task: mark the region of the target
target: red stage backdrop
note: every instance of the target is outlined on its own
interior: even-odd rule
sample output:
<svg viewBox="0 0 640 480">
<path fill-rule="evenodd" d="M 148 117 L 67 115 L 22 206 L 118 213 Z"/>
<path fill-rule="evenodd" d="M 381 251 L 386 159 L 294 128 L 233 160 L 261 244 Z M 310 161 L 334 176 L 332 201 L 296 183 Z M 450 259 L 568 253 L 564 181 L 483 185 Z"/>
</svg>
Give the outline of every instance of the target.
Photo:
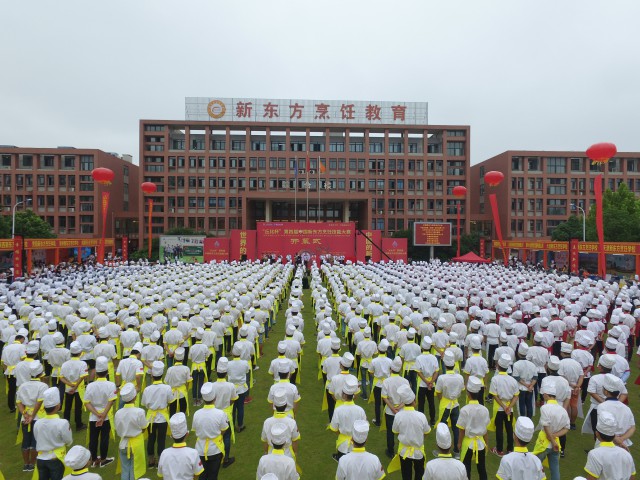
<svg viewBox="0 0 640 480">
<path fill-rule="evenodd" d="M 408 243 L 406 238 L 382 238 L 382 248 L 387 255 L 394 261 L 402 260 L 405 263 L 407 263 L 408 257 Z M 385 257 L 381 259 L 386 261 L 389 259 Z"/>
<path fill-rule="evenodd" d="M 230 252 L 229 249 L 229 238 L 204 238 L 204 262 L 207 263 L 214 260 L 217 262 L 228 261 Z"/>
<path fill-rule="evenodd" d="M 230 260 L 241 260 L 245 254 L 248 260 L 256 260 L 256 230 L 231 230 L 231 239 Z"/>
<path fill-rule="evenodd" d="M 351 222 L 334 222 L 314 223 L 292 222 L 281 223 L 271 222 L 258 222 L 257 227 L 257 251 L 258 257 L 268 254 L 274 254 L 283 256 L 290 255 L 294 256 L 305 253 L 318 256 L 328 254 L 336 256 L 343 256 L 347 259 L 355 260 L 355 224 Z"/>
<path fill-rule="evenodd" d="M 367 237 L 373 241 L 378 247 L 382 248 L 382 238 L 381 231 L 377 230 L 361 230 L 362 234 L 356 234 L 356 244 L 357 260 L 364 262 L 367 256 L 374 262 L 379 262 L 381 259 L 381 253 L 379 249 L 367 239 Z"/>
<path fill-rule="evenodd" d="M 435 222 L 414 222 L 414 246 L 451 246 L 451 223 Z"/>
<path fill-rule="evenodd" d="M 128 236 L 123 236 L 122 239 L 122 260 L 126 262 L 127 260 L 128 262 L 128 246 L 129 240 Z"/>
</svg>

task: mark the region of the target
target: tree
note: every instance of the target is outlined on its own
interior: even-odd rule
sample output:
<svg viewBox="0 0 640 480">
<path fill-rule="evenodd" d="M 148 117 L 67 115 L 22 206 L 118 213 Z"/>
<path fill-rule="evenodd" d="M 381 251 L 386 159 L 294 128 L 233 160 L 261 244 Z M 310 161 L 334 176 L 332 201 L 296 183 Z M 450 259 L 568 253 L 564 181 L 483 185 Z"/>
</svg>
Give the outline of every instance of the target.
<svg viewBox="0 0 640 480">
<path fill-rule="evenodd" d="M 56 236 L 53 232 L 51 226 L 33 211 L 32 209 L 16 212 L 15 219 L 15 234 L 28 238 L 55 238 Z M 0 238 L 11 238 L 12 230 L 12 215 L 7 215 L 0 218 Z"/>
<path fill-rule="evenodd" d="M 567 221 L 560 224 L 552 231 L 552 240 L 557 241 L 568 241 L 573 238 L 583 239 L 583 226 L 582 217 L 572 215 Z"/>
</svg>

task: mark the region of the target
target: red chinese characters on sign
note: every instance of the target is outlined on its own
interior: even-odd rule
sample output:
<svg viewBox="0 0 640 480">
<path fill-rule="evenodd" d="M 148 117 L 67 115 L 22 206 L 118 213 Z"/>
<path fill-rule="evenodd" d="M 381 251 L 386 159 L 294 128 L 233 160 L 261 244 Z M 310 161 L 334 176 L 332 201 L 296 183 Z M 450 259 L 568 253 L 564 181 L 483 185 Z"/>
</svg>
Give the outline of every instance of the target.
<svg viewBox="0 0 640 480">
<path fill-rule="evenodd" d="M 416 222 L 414 225 L 414 245 L 419 246 L 451 246 L 451 223 L 423 222 Z"/>
<path fill-rule="evenodd" d="M 229 260 L 229 242 L 230 242 L 229 238 L 205 238 L 203 246 L 203 258 L 205 263 L 208 263 L 212 261 L 220 262 Z"/>
<path fill-rule="evenodd" d="M 256 230 L 231 230 L 231 236 L 230 259 L 232 261 L 242 260 L 244 258 L 248 260 L 256 260 Z"/>
<path fill-rule="evenodd" d="M 342 104 L 340 109 L 341 113 L 341 118 L 344 120 L 350 120 L 356 118 L 354 117 L 355 111 L 354 112 L 355 105 L 353 104 Z"/>
<path fill-rule="evenodd" d="M 315 119 L 328 119 L 330 118 L 328 114 L 330 105 L 324 103 L 320 103 L 315 105 L 316 109 L 316 114 Z"/>
<path fill-rule="evenodd" d="M 393 114 L 393 120 L 396 121 L 396 120 L 405 121 L 406 107 L 407 106 L 397 105 L 391 107 Z"/>
<path fill-rule="evenodd" d="M 14 275 L 14 279 L 23 276 L 23 257 L 22 253 L 23 247 L 23 238 L 20 236 L 16 236 L 13 241 L 13 261 Z"/>
<path fill-rule="evenodd" d="M 381 248 L 382 236 L 382 232 L 379 230 L 362 230 L 356 236 L 356 246 L 357 260 L 360 261 L 365 262 L 367 258 L 375 262 L 379 262 L 381 259 L 381 253 L 379 247 Z"/>
<path fill-rule="evenodd" d="M 485 258 L 486 254 L 486 240 L 483 238 L 480 239 L 479 255 L 480 257 Z"/>
<path fill-rule="evenodd" d="M 274 222 L 257 222 L 257 254 L 259 258 L 265 255 L 276 255 L 284 257 L 288 255 L 296 256 L 305 253 L 312 255 L 326 255 L 343 256 L 347 259 L 351 260 L 355 259 L 355 224 L 350 222 L 331 222 L 312 224 L 297 222 L 278 223 Z"/>
<path fill-rule="evenodd" d="M 121 250 L 122 250 L 121 256 L 123 261 L 128 261 L 128 255 L 129 237 L 127 236 L 123 236 L 122 239 L 122 246 Z"/>
<path fill-rule="evenodd" d="M 370 121 L 375 120 L 381 120 L 380 114 L 381 112 L 381 107 L 378 105 L 372 105 L 370 104 L 366 106 L 365 111 L 365 115 L 366 119 Z"/>
<path fill-rule="evenodd" d="M 404 238 L 382 238 L 382 248 L 386 255 L 381 259 L 387 261 L 390 257 L 391 261 L 401 261 L 407 264 L 408 256 L 408 239 Z"/>
<path fill-rule="evenodd" d="M 236 105 L 236 117 L 239 118 L 250 118 L 252 115 L 252 102 L 238 102 Z"/>
<path fill-rule="evenodd" d="M 278 111 L 279 107 L 278 105 L 271 102 L 266 103 L 268 104 L 264 104 L 264 113 L 263 118 L 267 118 L 266 117 L 270 118 L 279 117 L 279 113 Z"/>
<path fill-rule="evenodd" d="M 289 106 L 291 110 L 290 115 L 290 119 L 301 119 L 302 117 L 302 113 L 304 106 L 299 104 L 297 102 L 294 104 Z"/>
</svg>

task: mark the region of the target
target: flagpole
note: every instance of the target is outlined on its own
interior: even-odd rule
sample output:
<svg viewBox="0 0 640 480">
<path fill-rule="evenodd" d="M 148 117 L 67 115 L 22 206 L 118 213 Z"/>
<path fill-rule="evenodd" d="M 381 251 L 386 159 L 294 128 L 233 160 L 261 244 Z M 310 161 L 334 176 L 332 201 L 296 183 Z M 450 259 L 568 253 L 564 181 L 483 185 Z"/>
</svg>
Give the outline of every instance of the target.
<svg viewBox="0 0 640 480">
<path fill-rule="evenodd" d="M 310 187 L 309 180 L 309 170 L 310 162 L 307 156 L 306 173 L 306 183 L 305 187 L 306 189 L 306 222 L 310 221 L 309 220 L 309 191 Z"/>
<path fill-rule="evenodd" d="M 318 178 L 317 182 L 318 194 L 318 206 L 317 221 L 319 222 L 321 219 L 320 215 L 321 207 L 321 202 L 320 197 L 321 193 L 320 176 L 321 159 L 322 158 L 318 157 Z"/>
<path fill-rule="evenodd" d="M 297 157 L 294 157 L 295 167 L 295 177 L 294 184 L 295 182 L 294 205 L 294 221 L 297 222 L 297 194 L 298 174 L 298 170 Z"/>
</svg>

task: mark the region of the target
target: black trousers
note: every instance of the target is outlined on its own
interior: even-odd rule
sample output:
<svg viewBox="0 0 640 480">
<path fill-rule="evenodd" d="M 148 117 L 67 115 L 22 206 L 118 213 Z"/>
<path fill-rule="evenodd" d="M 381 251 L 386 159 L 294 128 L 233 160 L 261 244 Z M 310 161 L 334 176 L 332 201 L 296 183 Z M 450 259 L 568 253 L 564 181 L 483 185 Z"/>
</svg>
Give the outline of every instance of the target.
<svg viewBox="0 0 640 480">
<path fill-rule="evenodd" d="M 513 419 L 513 411 L 508 418 L 504 411 L 498 411 L 495 418 L 496 436 L 496 447 L 498 451 L 503 451 L 504 441 L 503 425 L 506 431 L 507 437 L 507 451 L 512 452 L 514 447 L 512 417 Z"/>
<path fill-rule="evenodd" d="M 378 424 L 380 424 L 381 412 L 381 406 L 382 402 L 381 395 L 381 387 L 376 386 L 373 390 L 374 397 L 375 419 Z"/>
<path fill-rule="evenodd" d="M 327 396 L 328 412 L 329 418 L 329 422 L 331 422 L 335 408 L 335 400 L 332 394 L 327 390 L 325 390 L 325 395 Z"/>
<path fill-rule="evenodd" d="M 584 405 L 586 399 L 588 395 L 588 387 L 591 377 L 587 377 L 589 378 L 584 378 L 583 381 L 581 388 L 581 400 Z"/>
<path fill-rule="evenodd" d="M 8 386 L 8 390 L 7 397 L 8 407 L 11 412 L 15 411 L 16 407 L 17 380 L 15 376 L 11 375 L 6 377 L 6 379 Z"/>
<path fill-rule="evenodd" d="M 71 412 L 73 404 L 75 403 L 74 416 L 74 420 L 77 427 L 82 425 L 82 403 L 79 392 L 76 391 L 74 394 L 66 393 L 65 392 L 64 412 L 64 419 L 70 422 L 71 416 Z"/>
<path fill-rule="evenodd" d="M 200 391 L 203 384 L 204 384 L 205 374 L 205 370 L 194 370 L 192 373 L 192 396 L 194 400 L 198 400 L 202 398 Z"/>
<path fill-rule="evenodd" d="M 38 480 L 62 480 L 64 473 L 64 465 L 61 461 L 56 458 L 51 460 L 37 460 Z"/>
<path fill-rule="evenodd" d="M 460 430 L 456 427 L 459 416 L 460 409 L 459 405 L 451 409 L 445 409 L 443 413 L 442 417 L 439 421 L 446 424 L 449 419 L 452 427 L 453 435 L 453 451 L 457 453 L 457 447 L 459 435 Z"/>
<path fill-rule="evenodd" d="M 495 351 L 499 345 L 497 344 L 489 344 L 488 347 L 488 361 L 490 370 L 493 370 L 495 367 L 495 362 L 494 357 Z"/>
<path fill-rule="evenodd" d="M 222 452 L 216 455 L 210 456 L 205 460 L 204 456 L 200 457 L 201 462 L 204 469 L 203 473 L 200 475 L 199 480 L 217 480 L 223 457 Z"/>
<path fill-rule="evenodd" d="M 400 458 L 402 480 L 422 480 L 424 474 L 425 468 L 425 458 L 421 459 L 406 459 Z"/>
<path fill-rule="evenodd" d="M 480 480 L 487 480 L 488 478 L 486 469 L 485 454 L 488 447 L 486 445 L 485 448 L 478 451 L 478 462 L 476 467 Z M 471 448 L 469 448 L 463 460 L 467 474 L 467 478 L 471 480 L 471 475 L 472 463 L 476 463 L 473 457 L 473 452 Z"/>
<path fill-rule="evenodd" d="M 106 419 L 100 427 L 96 426 L 97 421 L 90 421 L 89 428 L 89 450 L 91 454 L 91 458 L 95 461 L 99 457 L 103 460 L 107 458 L 108 454 L 110 429 L 110 420 Z M 98 455 L 98 445 L 100 448 L 100 455 Z"/>
<path fill-rule="evenodd" d="M 149 427 L 149 432 L 147 446 L 147 456 L 154 456 L 154 451 L 157 442 L 157 457 L 159 458 L 165 448 L 168 424 L 166 423 L 152 423 Z"/>
<path fill-rule="evenodd" d="M 435 391 L 433 388 L 430 390 L 426 387 L 420 387 L 418 390 L 418 410 L 423 413 L 425 413 L 425 398 L 428 404 L 429 420 L 431 425 L 435 424 L 435 399 L 434 395 Z"/>
<path fill-rule="evenodd" d="M 182 412 L 186 414 L 187 408 L 187 401 L 186 397 L 183 397 L 182 399 L 176 400 L 169 404 L 169 415 L 170 417 L 174 415 L 177 411 Z M 179 410 L 178 407 L 178 403 L 179 405 Z"/>
<path fill-rule="evenodd" d="M 385 413 L 386 429 L 387 429 L 386 433 L 387 449 L 390 453 L 394 454 L 394 434 L 392 428 L 393 428 L 393 424 L 395 417 L 394 415 L 390 415 Z"/>
</svg>

